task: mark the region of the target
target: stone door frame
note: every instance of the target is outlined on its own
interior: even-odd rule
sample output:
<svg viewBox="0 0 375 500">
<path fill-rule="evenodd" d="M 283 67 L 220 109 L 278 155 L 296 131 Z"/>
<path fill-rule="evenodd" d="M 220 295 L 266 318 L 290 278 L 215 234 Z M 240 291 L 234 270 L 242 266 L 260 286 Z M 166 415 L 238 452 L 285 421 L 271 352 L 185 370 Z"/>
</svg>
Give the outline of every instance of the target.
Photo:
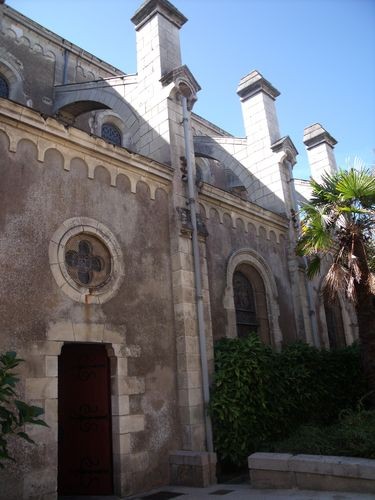
<svg viewBox="0 0 375 500">
<path fill-rule="evenodd" d="M 38 443 L 48 448 L 48 456 L 43 463 L 44 467 L 30 473 L 26 473 L 24 477 L 24 498 L 38 495 L 53 498 L 57 491 L 58 416 L 58 357 L 61 353 L 62 346 L 66 343 L 101 343 L 105 345 L 110 364 L 110 387 L 112 418 L 113 482 L 115 495 L 122 496 L 126 490 L 131 478 L 130 455 L 132 433 L 144 430 L 145 424 L 145 415 L 130 415 L 129 408 L 129 395 L 144 392 L 144 381 L 138 378 L 128 377 L 127 364 L 127 357 L 140 355 L 135 346 L 125 347 L 125 341 L 124 334 L 108 329 L 104 324 L 90 323 L 75 323 L 63 321 L 51 324 L 47 331 L 47 340 L 32 346 L 32 352 L 37 351 L 38 356 L 43 365 L 44 377 L 28 377 L 25 381 L 25 390 L 27 398 L 33 403 L 44 408 L 45 412 L 44 418 L 49 427 L 31 427 L 27 430 L 32 438 Z"/>
</svg>

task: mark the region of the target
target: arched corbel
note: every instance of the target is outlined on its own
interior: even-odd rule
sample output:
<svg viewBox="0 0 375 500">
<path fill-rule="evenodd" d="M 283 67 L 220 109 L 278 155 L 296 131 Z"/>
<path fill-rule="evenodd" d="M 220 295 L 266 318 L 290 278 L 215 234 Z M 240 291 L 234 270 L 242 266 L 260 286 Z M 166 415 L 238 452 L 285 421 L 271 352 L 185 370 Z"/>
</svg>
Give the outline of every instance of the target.
<svg viewBox="0 0 375 500">
<path fill-rule="evenodd" d="M 272 144 L 271 148 L 274 153 L 280 153 L 280 157 L 279 162 L 281 163 L 286 160 L 291 163 L 292 168 L 296 163 L 296 159 L 298 152 L 292 141 L 289 136 L 285 136 Z"/>
<path fill-rule="evenodd" d="M 200 86 L 189 69 L 186 65 L 184 65 L 171 71 L 165 75 L 160 80 L 163 86 L 167 86 L 173 83 L 173 87 L 170 93 L 174 93 L 182 95 L 187 98 L 187 107 L 189 111 L 191 111 L 197 99 L 197 93 L 201 88 Z"/>
</svg>

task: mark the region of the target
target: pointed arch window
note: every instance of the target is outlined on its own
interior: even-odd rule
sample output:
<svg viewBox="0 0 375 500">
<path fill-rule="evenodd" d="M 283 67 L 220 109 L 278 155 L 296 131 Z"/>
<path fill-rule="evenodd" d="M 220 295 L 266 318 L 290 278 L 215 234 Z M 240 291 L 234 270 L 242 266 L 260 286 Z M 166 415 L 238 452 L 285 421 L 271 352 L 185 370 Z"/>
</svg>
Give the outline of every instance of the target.
<svg viewBox="0 0 375 500">
<path fill-rule="evenodd" d="M 101 137 L 107 141 L 108 142 L 115 145 L 121 146 L 122 144 L 122 135 L 120 130 L 114 125 L 110 123 L 105 123 L 102 125 L 101 132 Z"/>
<path fill-rule="evenodd" d="M 9 86 L 7 81 L 1 74 L 0 77 L 0 97 L 5 98 L 9 98 Z"/>
<path fill-rule="evenodd" d="M 346 346 L 346 341 L 343 321 L 342 316 L 342 312 L 339 300 L 337 297 L 334 300 L 330 299 L 325 293 L 324 298 L 324 307 L 326 318 L 327 330 L 330 348 L 332 349 L 341 348 Z"/>
<path fill-rule="evenodd" d="M 257 319 L 255 297 L 253 287 L 249 280 L 242 272 L 237 270 L 233 275 L 233 282 L 234 300 L 236 315 L 237 333 L 238 337 L 246 337 L 252 332 L 257 333 L 259 324 Z"/>
</svg>

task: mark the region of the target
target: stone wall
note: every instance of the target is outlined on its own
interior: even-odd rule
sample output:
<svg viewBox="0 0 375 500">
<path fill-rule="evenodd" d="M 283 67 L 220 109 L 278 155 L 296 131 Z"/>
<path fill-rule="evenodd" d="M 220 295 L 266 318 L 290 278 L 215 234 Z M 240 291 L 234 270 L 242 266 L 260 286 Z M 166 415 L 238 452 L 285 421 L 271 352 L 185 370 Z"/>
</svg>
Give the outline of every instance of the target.
<svg viewBox="0 0 375 500">
<path fill-rule="evenodd" d="M 65 342 L 104 343 L 110 361 L 114 476 L 115 494 L 134 494 L 167 483 L 169 470 L 175 483 L 190 478 L 195 485 L 214 480 L 215 454 L 211 452 L 209 422 L 205 417 L 201 349 L 206 348 L 209 374 L 213 373 L 213 340 L 237 335 L 232 273 L 250 266 L 262 287 L 262 324 L 270 327 L 265 340 L 276 348 L 298 337 L 311 341 L 309 321 L 312 310 L 307 306 L 304 271 L 294 254 L 295 230 L 290 211 L 293 206 L 290 168 L 298 154 L 289 137 L 280 138 L 275 103 L 278 91 L 256 71 L 242 79 L 238 91 L 242 104 L 247 138 L 237 138 L 190 112 L 201 88 L 181 58 L 179 30 L 187 19 L 167 0 L 150 0 L 142 5 L 132 18 L 137 34 L 137 75 L 127 75 L 4 5 L 0 5 L 0 74 L 9 85 L 9 99 L 0 99 L 0 266 L 4 271 L 0 285 L 1 351 L 14 348 L 25 360 L 20 379 L 20 395 L 44 408 L 49 428 L 29 430 L 39 444 L 35 447 L 14 443 L 15 456 L 22 459 L 22 465 L 9 467 L 1 498 L 56 498 L 57 461 L 58 358 Z M 199 245 L 202 294 L 197 298 L 190 214 L 191 195 L 187 193 L 186 166 L 190 160 L 194 171 L 195 153 L 206 170 L 197 187 L 200 206 Z M 115 126 L 121 136 L 121 147 L 100 138 L 103 123 Z M 206 345 L 199 339 L 196 302 L 202 300 Z M 86 234 L 85 253 L 72 244 L 81 234 Z M 89 286 L 92 269 L 102 273 L 97 286 Z M 187 115 L 183 116 L 181 95 L 186 101 Z M 325 316 L 319 313 L 324 337 Z M 319 290 L 314 290 L 319 310 Z"/>
<path fill-rule="evenodd" d="M 248 457 L 248 463 L 251 485 L 256 488 L 267 489 L 285 489 L 322 490 L 348 492 L 375 493 L 375 460 L 350 457 L 298 454 L 294 455 L 286 453 L 254 453 Z"/>
<path fill-rule="evenodd" d="M 254 267 L 260 274 L 266 287 L 268 315 L 271 333 L 271 344 L 278 348 L 282 342 L 287 342 L 296 338 L 292 305 L 292 295 L 288 273 L 287 234 L 288 227 L 285 219 L 259 208 L 251 207 L 245 202 L 231 195 L 226 195 L 226 203 L 215 203 L 217 192 L 213 187 L 205 186 L 201 209 L 202 217 L 206 226 L 208 234 L 206 241 L 208 274 L 210 294 L 213 335 L 215 340 L 225 336 L 234 337 L 236 333 L 232 282 L 234 269 L 243 262 Z"/>
<path fill-rule="evenodd" d="M 1 58 L 14 69 L 19 71 L 27 87 L 26 92 L 33 101 L 33 106 L 38 107 L 44 104 L 48 106 L 53 103 L 47 100 L 43 101 L 37 98 L 39 93 L 45 91 L 51 93 L 52 88 L 51 84 L 57 84 L 87 81 L 123 74 L 120 70 L 108 64 L 58 35 L 43 27 L 6 5 L 2 5 L 0 13 L 0 34 Z"/>
<path fill-rule="evenodd" d="M 40 150 L 40 119 L 36 113 L 28 110 L 24 115 L 24 120 L 13 121 L 10 112 L 3 119 L 1 138 L 1 209 L 0 266 L 6 270 L 0 287 L 2 328 L 0 351 L 15 350 L 26 361 L 22 370 L 21 396 L 45 409 L 45 416 L 49 427 L 30 430 L 37 446 L 16 444 L 16 458 L 22 458 L 22 467 L 10 465 L 6 472 L 7 480 L 0 498 L 54 498 L 56 489 L 57 451 L 57 360 L 64 342 L 100 342 L 105 344 L 111 360 L 112 396 L 112 418 L 115 492 L 128 494 L 168 482 L 168 452 L 179 447 L 180 432 L 176 410 L 176 356 L 173 318 L 172 278 L 170 260 L 168 179 L 170 172 L 165 166 L 157 176 L 157 166 L 148 166 L 150 174 L 144 172 L 144 158 L 137 161 L 125 151 L 119 150 L 120 161 L 105 155 L 107 145 L 103 142 L 101 151 L 96 146 L 96 162 L 102 156 L 100 164 L 89 170 L 90 161 L 83 149 L 74 142 L 74 130 L 63 139 L 55 134 L 61 129 L 53 119 L 43 125 L 43 139 L 44 155 Z M 113 267 L 119 275 L 114 289 L 78 295 L 64 274 L 56 271 L 59 242 L 76 227 L 101 239 L 112 252 Z M 116 267 L 120 254 L 122 262 Z"/>
</svg>

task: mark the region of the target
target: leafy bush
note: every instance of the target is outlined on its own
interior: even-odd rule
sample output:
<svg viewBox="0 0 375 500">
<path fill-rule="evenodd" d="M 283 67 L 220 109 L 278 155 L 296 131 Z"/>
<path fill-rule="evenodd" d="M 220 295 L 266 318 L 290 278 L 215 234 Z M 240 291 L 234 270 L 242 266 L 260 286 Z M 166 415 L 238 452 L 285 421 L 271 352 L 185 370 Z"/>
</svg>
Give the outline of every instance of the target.
<svg viewBox="0 0 375 500">
<path fill-rule="evenodd" d="M 335 421 L 343 409 L 354 408 L 367 389 L 360 367 L 359 349 L 356 345 L 334 351 L 319 350 L 305 343 L 297 342 L 284 348 L 281 353 L 277 353 L 262 343 L 255 334 L 246 338 L 236 339 L 222 339 L 215 345 L 215 377 L 211 396 L 210 411 L 213 422 L 215 447 L 221 461 L 241 465 L 250 453 L 260 450 L 265 443 L 281 439 L 290 434 L 299 426 L 307 423 L 328 425 Z"/>
<path fill-rule="evenodd" d="M 306 425 L 301 426 L 287 438 L 278 442 L 262 446 L 263 451 L 280 452 L 296 454 L 300 453 L 360 457 L 375 459 L 375 412 L 362 410 L 357 412 L 352 410 L 345 413 L 339 421 L 330 426 Z"/>
<path fill-rule="evenodd" d="M 367 391 L 367 386 L 361 369 L 359 348 L 357 344 L 341 349 L 329 351 L 325 350 L 320 350 L 302 342 L 296 342 L 285 347 L 281 353 L 275 355 L 275 372 L 276 378 L 277 400 L 283 409 L 283 416 L 288 419 L 290 429 L 303 422 L 312 422 L 326 424 L 333 422 L 343 409 L 355 407 L 358 401 Z"/>
<path fill-rule="evenodd" d="M 44 421 L 38 418 L 43 413 L 43 409 L 35 406 L 31 406 L 22 401 L 16 399 L 15 385 L 20 381 L 12 370 L 18 366 L 23 360 L 17 357 L 16 352 L 8 352 L 0 356 L 0 468 L 4 468 L 3 460 L 15 460 L 9 453 L 8 446 L 8 440 L 10 436 L 17 436 L 31 443 L 35 443 L 24 430 L 24 424 L 43 425 L 47 425 Z"/>
<path fill-rule="evenodd" d="M 217 343 L 215 350 L 215 378 L 210 405 L 214 428 L 215 447 L 221 458 L 230 462 L 237 463 L 250 452 L 255 450 L 262 441 L 270 437 L 270 422 L 272 418 L 273 409 L 269 404 L 269 388 L 272 383 L 272 373 L 271 369 L 274 355 L 271 349 L 262 344 L 255 335 L 248 338 L 230 339 L 224 339 Z"/>
</svg>

